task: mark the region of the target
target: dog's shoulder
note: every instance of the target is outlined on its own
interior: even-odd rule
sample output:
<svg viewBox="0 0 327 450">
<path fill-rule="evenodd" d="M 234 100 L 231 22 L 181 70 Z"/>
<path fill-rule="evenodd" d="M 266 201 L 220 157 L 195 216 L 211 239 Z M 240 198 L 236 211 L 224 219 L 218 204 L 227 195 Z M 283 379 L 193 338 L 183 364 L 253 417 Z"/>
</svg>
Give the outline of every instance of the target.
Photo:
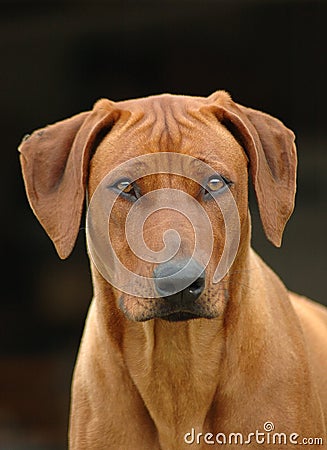
<svg viewBox="0 0 327 450">
<path fill-rule="evenodd" d="M 327 308 L 322 305 L 304 297 L 290 292 L 290 298 L 294 308 L 299 318 L 304 334 L 307 347 L 311 370 L 313 376 L 316 383 L 317 391 L 318 392 L 323 409 L 326 410 L 327 404 L 327 382 L 326 378 L 327 362 Z"/>
<path fill-rule="evenodd" d="M 292 304 L 300 319 L 306 317 L 316 318 L 320 322 L 326 326 L 327 326 L 327 307 L 312 300 L 300 295 L 293 292 L 289 292 L 290 299 Z"/>
<path fill-rule="evenodd" d="M 312 300 L 294 293 L 290 292 L 289 294 L 291 302 L 298 317 L 309 345 L 310 345 L 310 342 L 327 342 L 327 308 L 324 306 Z"/>
</svg>

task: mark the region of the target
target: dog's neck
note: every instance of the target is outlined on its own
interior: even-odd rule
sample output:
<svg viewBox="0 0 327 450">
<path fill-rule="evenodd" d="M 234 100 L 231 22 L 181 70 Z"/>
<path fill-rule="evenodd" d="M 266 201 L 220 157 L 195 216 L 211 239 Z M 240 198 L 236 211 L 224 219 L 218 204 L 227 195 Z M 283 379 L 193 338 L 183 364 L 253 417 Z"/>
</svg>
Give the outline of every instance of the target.
<svg viewBox="0 0 327 450">
<path fill-rule="evenodd" d="M 223 348 L 222 329 L 222 319 L 200 319 L 192 321 L 177 323 L 170 323 L 160 320 L 152 320 L 141 325 L 136 333 L 136 328 L 127 330 L 131 335 L 126 339 L 125 352 L 125 360 L 134 382 L 157 428 L 161 442 L 165 442 L 168 448 L 175 448 L 191 425 L 201 431 L 216 391 L 219 374 L 220 361 Z M 202 332 L 206 327 L 206 333 Z"/>
</svg>

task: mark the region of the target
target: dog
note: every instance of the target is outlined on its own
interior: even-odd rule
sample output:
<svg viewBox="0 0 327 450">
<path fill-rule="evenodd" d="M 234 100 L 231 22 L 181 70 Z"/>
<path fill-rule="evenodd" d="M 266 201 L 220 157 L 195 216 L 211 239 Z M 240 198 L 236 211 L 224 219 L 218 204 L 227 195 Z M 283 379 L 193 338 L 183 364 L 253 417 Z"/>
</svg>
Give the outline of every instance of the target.
<svg viewBox="0 0 327 450">
<path fill-rule="evenodd" d="M 279 120 L 267 114 L 235 103 L 226 91 L 218 91 L 206 98 L 165 94 L 118 102 L 100 99 L 91 110 L 38 130 L 23 140 L 19 148 L 23 176 L 30 205 L 62 258 L 67 258 L 74 247 L 86 197 L 91 206 L 93 198 L 98 197 L 89 222 L 90 238 L 88 244 L 94 291 L 73 376 L 69 437 L 70 449 L 177 450 L 192 448 L 234 448 L 243 443 L 254 449 L 287 448 L 310 442 L 312 448 L 327 448 L 327 309 L 317 303 L 288 291 L 278 277 L 250 247 L 251 223 L 248 207 L 248 181 L 250 177 L 255 192 L 263 228 L 268 239 L 278 248 L 281 244 L 283 231 L 294 207 L 297 162 L 294 134 Z M 159 254 L 164 245 L 174 247 L 174 236 L 165 232 L 172 229 L 182 237 L 176 254 L 167 259 L 144 261 L 133 252 L 125 235 L 125 224 L 133 207 L 134 215 L 130 228 L 146 208 L 153 208 L 142 225 L 143 240 L 153 253 Z M 189 220 L 177 210 L 187 204 L 203 210 L 212 230 L 211 237 L 199 225 L 196 239 Z M 139 287 L 137 282 L 121 284 L 117 260 L 138 277 L 147 277 L 152 288 Z M 228 261 L 216 281 L 215 272 L 223 257 L 225 246 Z M 97 190 L 109 172 L 114 175 L 99 197 Z M 100 223 L 104 223 L 110 238 L 110 246 L 102 240 Z M 98 255 L 108 247 L 115 249 L 115 259 L 109 251 L 106 261 Z M 202 247 L 212 249 L 206 266 L 202 258 Z M 144 171 L 142 157 L 154 161 L 159 154 L 159 159 Z M 201 248 L 197 259 L 191 251 L 198 242 Z M 106 204 L 110 201 L 113 205 L 106 223 Z M 159 168 L 163 157 L 168 158 L 163 171 Z"/>
</svg>

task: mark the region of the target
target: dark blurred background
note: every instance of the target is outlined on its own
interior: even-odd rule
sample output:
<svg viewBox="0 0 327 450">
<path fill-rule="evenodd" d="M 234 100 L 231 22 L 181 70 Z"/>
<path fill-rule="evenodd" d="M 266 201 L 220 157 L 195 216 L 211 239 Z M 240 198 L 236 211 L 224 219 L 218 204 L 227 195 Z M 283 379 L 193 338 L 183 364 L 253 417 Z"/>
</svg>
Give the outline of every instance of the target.
<svg viewBox="0 0 327 450">
<path fill-rule="evenodd" d="M 218 89 L 228 90 L 236 101 L 277 116 L 296 132 L 299 158 L 297 206 L 286 230 L 282 249 L 276 249 L 264 238 L 255 205 L 252 209 L 254 234 L 253 245 L 291 289 L 326 303 L 327 153 L 326 108 L 326 37 L 327 3 L 322 1 L 188 0 L 139 2 L 133 1 L 96 1 L 69 0 L 55 2 L 1 1 L 0 32 L 1 64 L 0 69 L 2 156 L 1 186 L 2 197 L 1 242 L 3 254 L 0 313 L 1 320 L 0 361 L 0 450 L 60 450 L 66 448 L 70 380 L 87 309 L 92 293 L 82 225 L 76 248 L 68 261 L 59 261 L 52 244 L 31 212 L 25 195 L 16 148 L 25 133 L 90 108 L 99 97 L 116 100 L 165 92 L 206 96 Z"/>
</svg>

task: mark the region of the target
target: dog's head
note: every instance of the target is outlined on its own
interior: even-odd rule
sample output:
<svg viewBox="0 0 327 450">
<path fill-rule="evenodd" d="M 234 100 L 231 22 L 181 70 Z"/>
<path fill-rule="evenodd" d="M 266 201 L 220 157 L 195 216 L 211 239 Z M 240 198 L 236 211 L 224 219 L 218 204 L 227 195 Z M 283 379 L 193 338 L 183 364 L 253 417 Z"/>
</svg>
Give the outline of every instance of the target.
<svg viewBox="0 0 327 450">
<path fill-rule="evenodd" d="M 66 258 L 72 250 L 78 233 L 86 192 L 90 203 L 88 218 L 89 234 L 89 251 L 97 270 L 112 283 L 116 304 L 129 319 L 141 321 L 158 317 L 172 321 L 201 317 L 212 318 L 222 313 L 226 300 L 226 287 L 230 269 L 242 264 L 249 246 L 248 177 L 250 173 L 257 199 L 262 223 L 267 237 L 275 246 L 280 246 L 284 227 L 293 210 L 296 185 L 296 154 L 293 133 L 278 120 L 266 114 L 235 104 L 227 93 L 219 91 L 207 98 L 165 95 L 115 103 L 104 99 L 97 102 L 93 109 L 37 131 L 22 141 L 20 148 L 22 169 L 28 197 L 33 210 L 54 244 L 61 258 Z"/>
</svg>

